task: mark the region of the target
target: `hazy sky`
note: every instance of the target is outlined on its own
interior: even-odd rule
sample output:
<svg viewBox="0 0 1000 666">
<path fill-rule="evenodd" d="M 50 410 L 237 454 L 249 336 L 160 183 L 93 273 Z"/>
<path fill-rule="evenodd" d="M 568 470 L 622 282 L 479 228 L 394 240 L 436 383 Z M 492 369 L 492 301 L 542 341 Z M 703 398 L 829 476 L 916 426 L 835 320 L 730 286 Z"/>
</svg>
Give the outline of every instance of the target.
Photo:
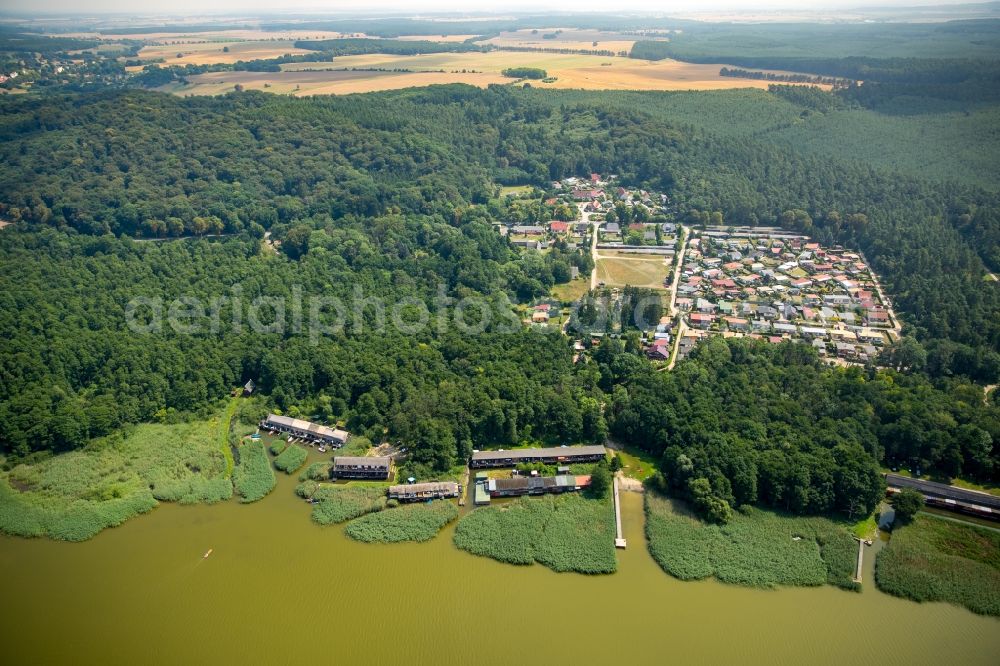
<svg viewBox="0 0 1000 666">
<path fill-rule="evenodd" d="M 863 0 L 585 0 L 509 0 L 427 0 L 420 2 L 407 2 L 403 0 L 290 0 L 286 2 L 271 0 L 7 0 L 0 0 L 0 10 L 23 12 L 86 12 L 198 14 L 232 13 L 288 12 L 299 10 L 314 12 L 361 11 L 403 11 L 410 13 L 433 11 L 490 11 L 494 12 L 558 10 L 573 11 L 615 11 L 638 10 L 671 13 L 724 10 L 742 10 L 750 12 L 778 9 L 802 11 L 871 6 L 909 6 L 954 4 L 971 0 L 876 0 L 870 3 Z"/>
</svg>

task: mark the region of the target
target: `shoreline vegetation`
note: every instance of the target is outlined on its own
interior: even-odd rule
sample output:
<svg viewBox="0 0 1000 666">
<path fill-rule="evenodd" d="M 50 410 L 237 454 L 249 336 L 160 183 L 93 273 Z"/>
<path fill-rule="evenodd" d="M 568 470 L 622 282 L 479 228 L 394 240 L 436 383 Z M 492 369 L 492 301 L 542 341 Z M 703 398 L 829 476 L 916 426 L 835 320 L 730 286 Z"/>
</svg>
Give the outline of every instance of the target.
<svg viewBox="0 0 1000 666">
<path fill-rule="evenodd" d="M 697 580 L 712 577 L 724 583 L 769 589 L 779 586 L 815 586 L 830 584 L 847 590 L 860 591 L 861 586 L 853 580 L 858 544 L 847 530 L 827 518 L 783 516 L 773 512 L 755 508 L 734 512 L 731 522 L 723 526 L 705 523 L 689 514 L 680 503 L 648 490 L 645 494 L 646 530 L 650 553 L 666 573 L 681 580 Z"/>
<path fill-rule="evenodd" d="M 9 472 L 0 472 L 0 532 L 23 537 L 46 536 L 57 540 L 82 541 L 91 538 L 104 529 L 116 526 L 135 516 L 153 510 L 161 500 L 185 504 L 218 502 L 231 498 L 233 491 L 228 458 L 218 443 L 228 432 L 232 409 L 227 409 L 213 418 L 183 423 L 130 425 L 112 435 L 92 441 L 86 448 L 14 466 Z"/>
<path fill-rule="evenodd" d="M 919 602 L 942 601 L 961 606 L 981 615 L 1000 616 L 1000 532 L 987 528 L 921 513 L 909 524 L 895 529 L 888 544 L 876 557 L 875 580 L 879 589 L 889 594 Z"/>
<path fill-rule="evenodd" d="M 239 447 L 239 462 L 236 466 L 233 478 L 234 487 L 242 503 L 251 503 L 259 500 L 266 496 L 275 488 L 277 481 L 266 450 L 262 442 L 258 441 L 249 441 Z"/>
<path fill-rule="evenodd" d="M 607 574 L 615 572 L 617 568 L 614 544 L 614 527 L 613 506 L 611 498 L 592 499 L 576 494 L 548 495 L 538 498 L 523 497 L 516 500 L 475 509 L 460 520 L 455 531 L 453 541 L 457 547 L 470 553 L 517 565 L 542 564 L 557 572 L 575 572 L 589 574 Z"/>
<path fill-rule="evenodd" d="M 437 500 L 429 503 L 409 504 L 394 507 L 388 506 L 383 510 L 365 515 L 350 521 L 345 529 L 345 534 L 354 540 L 367 543 L 425 542 L 435 537 L 443 527 L 458 517 L 459 509 L 453 501 Z"/>
<path fill-rule="evenodd" d="M 291 475 L 300 469 L 305 463 L 308 457 L 308 452 L 300 446 L 294 444 L 287 447 L 278 455 L 274 458 L 274 467 L 279 470 Z"/>
<path fill-rule="evenodd" d="M 311 517 L 313 521 L 320 525 L 328 525 L 345 522 L 373 512 L 381 511 L 386 505 L 387 501 L 384 487 L 355 485 L 340 485 L 320 484 L 315 481 L 309 480 L 300 483 L 295 492 L 302 498 L 314 501 Z"/>
</svg>

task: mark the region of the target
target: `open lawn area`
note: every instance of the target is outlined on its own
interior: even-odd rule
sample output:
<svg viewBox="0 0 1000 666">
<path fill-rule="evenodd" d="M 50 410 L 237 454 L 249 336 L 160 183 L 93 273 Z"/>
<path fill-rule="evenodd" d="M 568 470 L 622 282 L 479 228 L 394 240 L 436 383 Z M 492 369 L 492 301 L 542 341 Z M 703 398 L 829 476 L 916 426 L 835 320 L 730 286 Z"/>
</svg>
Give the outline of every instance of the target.
<svg viewBox="0 0 1000 666">
<path fill-rule="evenodd" d="M 626 476 L 640 481 L 644 481 L 651 477 L 656 472 L 657 466 L 657 462 L 655 458 L 643 451 L 629 447 L 624 448 L 626 449 L 615 450 L 615 455 L 621 459 L 622 463 L 622 473 Z"/>
<path fill-rule="evenodd" d="M 231 497 L 233 490 L 227 458 L 230 409 L 224 409 L 213 419 L 177 424 L 144 424 L 123 429 L 120 433 L 94 441 L 84 449 L 51 457 L 37 463 L 18 465 L 9 472 L 0 472 L 0 531 L 21 536 L 43 536 L 72 541 L 86 540 L 107 527 L 115 526 L 135 515 L 151 510 L 159 500 L 187 503 L 222 501 Z"/>
<path fill-rule="evenodd" d="M 456 546 L 471 553 L 513 564 L 526 565 L 537 562 L 559 572 L 571 571 L 593 574 L 614 572 L 616 568 L 613 506 L 610 498 L 599 500 L 572 493 L 558 496 L 548 495 L 536 498 L 525 497 L 476 509 L 461 519 L 456 528 L 454 540 Z"/>
<path fill-rule="evenodd" d="M 875 574 L 877 586 L 885 592 L 917 601 L 944 601 L 960 605 L 980 614 L 1000 616 L 1000 532 L 966 523 L 936 517 L 920 513 L 911 524 L 894 529 L 890 542 L 877 556 Z"/>
<path fill-rule="evenodd" d="M 824 518 L 789 517 L 750 507 L 746 513 L 734 512 L 731 523 L 722 526 L 705 523 L 691 515 L 682 504 L 650 491 L 645 493 L 646 511 L 646 530 L 651 554 L 666 572 L 682 580 L 693 580 L 714 577 L 723 582 L 753 587 L 772 588 L 780 585 L 813 586 L 827 583 L 847 589 L 861 589 L 853 580 L 858 544 L 844 527 Z"/>
<path fill-rule="evenodd" d="M 604 282 L 609 286 L 623 287 L 627 285 L 650 288 L 665 289 L 663 281 L 670 271 L 670 264 L 665 262 L 664 257 L 659 255 L 645 255 L 603 251 L 599 253 L 597 264 L 597 278 L 599 282 Z"/>
<path fill-rule="evenodd" d="M 564 303 L 572 303 L 578 300 L 584 296 L 589 292 L 590 286 L 589 276 L 573 279 L 567 283 L 553 285 L 551 292 L 553 297 Z"/>
</svg>

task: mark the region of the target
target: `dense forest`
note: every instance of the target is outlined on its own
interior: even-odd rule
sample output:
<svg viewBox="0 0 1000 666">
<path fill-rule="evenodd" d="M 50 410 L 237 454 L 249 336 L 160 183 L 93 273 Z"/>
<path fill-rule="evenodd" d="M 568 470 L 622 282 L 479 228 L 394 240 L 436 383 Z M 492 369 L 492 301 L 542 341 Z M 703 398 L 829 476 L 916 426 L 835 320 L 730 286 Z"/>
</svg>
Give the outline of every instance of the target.
<svg viewBox="0 0 1000 666">
<path fill-rule="evenodd" d="M 944 475 L 994 478 L 998 416 L 966 378 L 993 382 L 1000 373 L 1000 294 L 986 271 L 999 265 L 1000 201 L 993 191 L 905 176 L 735 133 L 711 133 L 674 120 L 669 112 L 621 102 L 636 98 L 453 85 L 339 98 L 292 99 L 257 93 L 186 99 L 139 91 L 0 99 L 0 216 L 16 223 L 0 234 L 1 334 L 13 352 L 0 358 L 0 447 L 13 456 L 70 449 L 132 421 L 169 420 L 200 409 L 251 377 L 286 413 L 345 423 L 354 433 L 406 442 L 417 469 L 445 470 L 477 446 L 602 441 L 608 432 L 662 456 L 666 483 L 717 519 L 731 506 L 754 502 L 811 513 L 864 511 L 881 490 L 876 464 L 915 464 Z M 865 251 L 917 341 L 890 352 L 913 374 L 826 370 L 804 346 L 774 348 L 713 341 L 673 373 L 654 373 L 634 348 L 601 347 L 592 363 L 574 363 L 569 340 L 511 323 L 511 302 L 534 300 L 569 278 L 569 266 L 589 270 L 589 256 L 561 246 L 546 254 L 516 252 L 490 226 L 499 221 L 539 222 L 562 213 L 536 199 L 525 204 L 495 199 L 496 184 L 547 186 L 552 179 L 593 172 L 619 174 L 621 181 L 668 193 L 674 216 L 693 223 L 716 211 L 732 224 L 779 224 Z M 123 324 L 130 298 L 232 297 L 236 286 L 242 299 L 320 294 L 348 299 L 358 286 L 369 296 L 415 300 L 435 313 L 437 296 L 482 296 L 502 315 L 483 334 L 431 327 L 413 334 L 369 331 L 373 312 L 349 313 L 346 328 L 316 340 L 295 327 L 261 334 L 231 324 L 233 303 L 223 302 L 220 330 L 181 335 L 168 329 L 137 336 Z M 777 88 L 770 94 L 794 109 L 824 113 L 845 101 L 814 90 Z M 281 249 L 261 242 L 267 230 Z"/>
<path fill-rule="evenodd" d="M 946 382 L 936 388 L 925 377 L 871 369 L 827 367 L 807 345 L 789 343 L 776 346 L 761 342 L 712 338 L 672 372 L 658 372 L 619 343 L 606 341 L 594 355 L 601 368 L 600 387 L 612 396 L 606 413 L 612 436 L 661 457 L 667 490 L 700 504 L 695 482 L 705 478 L 711 489 L 711 502 L 701 498 L 705 516 L 723 517 L 731 506 L 758 503 L 798 513 L 838 513 L 868 515 L 885 494 L 878 466 L 906 466 L 934 472 L 944 477 L 993 478 L 1000 462 L 993 445 L 1000 434 L 1000 406 L 984 403 L 981 387 L 962 381 Z"/>
<path fill-rule="evenodd" d="M 618 173 L 623 180 L 669 193 L 681 218 L 695 220 L 706 211 L 721 211 L 727 224 L 787 224 L 826 243 L 843 243 L 863 250 L 913 331 L 928 349 L 928 365 L 941 375 L 962 374 L 992 382 L 1000 373 L 1000 292 L 985 274 L 1000 267 L 1000 195 L 950 182 L 918 180 L 856 164 L 809 156 L 775 143 L 698 132 L 653 114 L 594 98 L 540 94 L 496 86 L 484 91 L 462 86 L 443 87 L 343 98 L 298 100 L 248 93 L 213 99 L 186 99 L 135 92 L 0 101 L 1 214 L 9 219 L 82 231 L 152 237 L 273 230 L 279 238 L 291 224 L 317 217 L 376 216 L 399 211 L 439 216 L 453 224 L 478 215 L 490 222 L 494 217 L 484 206 L 495 183 L 544 185 L 551 179 L 597 171 Z"/>
</svg>

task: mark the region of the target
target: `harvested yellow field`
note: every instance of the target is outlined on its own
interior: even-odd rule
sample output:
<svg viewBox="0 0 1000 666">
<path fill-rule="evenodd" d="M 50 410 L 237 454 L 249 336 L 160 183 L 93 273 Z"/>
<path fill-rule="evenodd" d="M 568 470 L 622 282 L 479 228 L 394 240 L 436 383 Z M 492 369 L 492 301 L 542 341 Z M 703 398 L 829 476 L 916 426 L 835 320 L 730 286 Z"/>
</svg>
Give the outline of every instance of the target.
<svg viewBox="0 0 1000 666">
<path fill-rule="evenodd" d="M 655 61 L 577 54 L 496 51 L 485 53 L 444 53 L 409 56 L 374 54 L 335 57 L 332 61 L 283 64 L 281 72 L 213 72 L 188 77 L 190 85 L 173 84 L 164 90 L 186 94 L 218 94 L 232 91 L 237 83 L 248 89 L 264 89 L 276 93 L 302 95 L 356 93 L 449 83 L 465 83 L 482 87 L 495 83 L 509 83 L 513 80 L 500 74 L 504 68 L 522 66 L 543 68 L 556 79 L 553 83 L 531 82 L 536 87 L 569 88 L 595 90 L 706 90 L 755 87 L 766 88 L 769 82 L 718 76 L 721 65 L 699 65 L 670 60 Z M 221 53 L 221 44 L 191 45 L 203 47 L 180 59 L 168 58 L 167 64 L 219 62 L 222 55 L 230 58 L 229 62 L 276 56 L 287 52 L 306 53 L 287 46 L 291 42 L 245 42 L 230 45 L 230 53 Z M 270 53 L 256 48 L 273 49 Z M 375 71 L 371 70 L 410 70 L 406 71 Z M 173 46 L 156 48 L 178 49 Z"/>
<path fill-rule="evenodd" d="M 636 40 L 620 33 L 607 32 L 592 30 L 580 30 L 568 29 L 558 33 L 554 39 L 544 39 L 543 34 L 553 34 L 556 30 L 544 29 L 535 30 L 525 29 L 512 32 L 503 32 L 498 36 L 477 43 L 500 46 L 551 49 L 570 49 L 574 50 L 626 52 L 630 51 Z"/>
<path fill-rule="evenodd" d="M 670 267 L 663 256 L 651 255 L 630 254 L 623 252 L 602 252 L 599 256 L 596 266 L 597 270 L 597 280 L 609 286 L 623 287 L 627 285 L 650 288 L 665 289 L 663 282 L 669 271 Z"/>
<path fill-rule="evenodd" d="M 312 69 L 372 68 L 454 72 L 464 70 L 499 74 L 504 68 L 524 66 L 545 69 L 549 75 L 558 78 L 552 83 L 531 82 L 535 87 L 569 88 L 600 90 L 705 90 L 740 88 L 766 88 L 770 82 L 719 76 L 720 65 L 700 65 L 671 60 L 649 61 L 618 57 L 554 53 L 494 51 L 486 53 L 447 53 L 407 56 L 376 54 L 336 57 L 333 62 L 294 63 L 283 66 L 284 71 Z"/>
<path fill-rule="evenodd" d="M 232 92 L 237 84 L 245 88 L 299 96 L 323 94 L 348 94 L 452 83 L 464 83 L 481 87 L 510 80 L 494 73 L 478 73 L 398 72 L 350 71 L 321 70 L 317 71 L 288 71 L 277 73 L 243 72 L 212 72 L 187 77 L 189 85 L 173 84 L 163 87 L 163 91 L 181 94 L 212 95 Z"/>
<path fill-rule="evenodd" d="M 274 58 L 287 54 L 296 55 L 310 53 L 312 51 L 294 48 L 294 41 L 288 40 L 276 41 L 206 42 L 156 45 L 144 47 L 137 56 L 143 60 L 164 59 L 166 65 L 199 65 L 223 63 L 228 64 L 243 61 Z M 178 58 L 178 53 L 183 56 Z"/>
<path fill-rule="evenodd" d="M 446 42 L 463 42 L 478 35 L 473 34 L 465 35 L 403 35 L 395 38 L 402 41 L 423 41 Z"/>
<path fill-rule="evenodd" d="M 272 31 L 245 29 L 196 32 L 162 32 L 106 35 L 99 32 L 62 33 L 61 36 L 85 39 L 94 38 L 113 40 L 121 40 L 126 39 L 153 42 L 227 42 L 277 40 L 328 39 L 354 36 L 364 37 L 363 33 L 349 34 L 320 30 L 294 30 Z"/>
</svg>

